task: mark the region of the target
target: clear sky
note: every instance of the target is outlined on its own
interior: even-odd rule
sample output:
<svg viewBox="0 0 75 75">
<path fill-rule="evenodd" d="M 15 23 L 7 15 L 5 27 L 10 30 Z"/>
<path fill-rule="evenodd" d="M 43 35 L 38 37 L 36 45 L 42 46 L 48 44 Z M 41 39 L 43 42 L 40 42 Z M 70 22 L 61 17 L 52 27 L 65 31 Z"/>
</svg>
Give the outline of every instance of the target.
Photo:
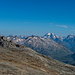
<svg viewBox="0 0 75 75">
<path fill-rule="evenodd" d="M 71 34 L 75 35 L 75 0 L 0 0 L 0 34 L 5 35 L 11 35 L 9 34 L 18 35 L 41 35 L 41 36 L 49 32 L 52 33 L 54 33 L 61 36 L 65 36 L 69 34 Z"/>
</svg>

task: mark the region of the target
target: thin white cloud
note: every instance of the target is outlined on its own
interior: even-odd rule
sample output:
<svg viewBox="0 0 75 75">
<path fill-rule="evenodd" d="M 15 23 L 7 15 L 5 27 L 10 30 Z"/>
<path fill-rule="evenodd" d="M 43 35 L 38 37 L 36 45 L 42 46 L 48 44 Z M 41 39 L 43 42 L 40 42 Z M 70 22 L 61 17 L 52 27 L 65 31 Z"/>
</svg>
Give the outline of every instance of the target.
<svg viewBox="0 0 75 75">
<path fill-rule="evenodd" d="M 59 27 L 68 28 L 68 26 L 64 25 L 55 25 Z"/>
</svg>

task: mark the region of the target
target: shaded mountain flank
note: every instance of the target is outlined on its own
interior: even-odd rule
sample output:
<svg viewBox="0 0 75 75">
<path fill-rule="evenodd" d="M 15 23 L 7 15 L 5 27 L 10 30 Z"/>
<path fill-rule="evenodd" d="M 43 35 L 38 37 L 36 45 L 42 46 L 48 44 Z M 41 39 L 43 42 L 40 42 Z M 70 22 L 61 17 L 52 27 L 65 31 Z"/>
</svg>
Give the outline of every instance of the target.
<svg viewBox="0 0 75 75">
<path fill-rule="evenodd" d="M 73 54 L 65 56 L 59 59 L 61 61 L 65 63 L 70 64 L 75 66 L 75 53 L 73 53 Z"/>
<path fill-rule="evenodd" d="M 42 55 L 36 52 L 28 47 L 17 44 L 15 44 L 15 43 L 11 41 L 7 41 L 7 38 L 3 36 L 1 37 L 0 38 L 0 75 L 75 75 L 75 67 L 67 64 L 65 64 L 50 57 L 48 57 L 44 55 Z"/>
</svg>

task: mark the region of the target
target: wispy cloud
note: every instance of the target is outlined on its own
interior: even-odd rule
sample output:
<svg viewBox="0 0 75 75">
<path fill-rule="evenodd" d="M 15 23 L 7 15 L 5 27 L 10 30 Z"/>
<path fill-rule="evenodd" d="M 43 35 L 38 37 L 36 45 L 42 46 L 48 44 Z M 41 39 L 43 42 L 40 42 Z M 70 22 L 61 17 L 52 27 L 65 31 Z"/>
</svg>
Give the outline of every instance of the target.
<svg viewBox="0 0 75 75">
<path fill-rule="evenodd" d="M 59 27 L 68 28 L 68 26 L 64 25 L 55 25 Z"/>
</svg>

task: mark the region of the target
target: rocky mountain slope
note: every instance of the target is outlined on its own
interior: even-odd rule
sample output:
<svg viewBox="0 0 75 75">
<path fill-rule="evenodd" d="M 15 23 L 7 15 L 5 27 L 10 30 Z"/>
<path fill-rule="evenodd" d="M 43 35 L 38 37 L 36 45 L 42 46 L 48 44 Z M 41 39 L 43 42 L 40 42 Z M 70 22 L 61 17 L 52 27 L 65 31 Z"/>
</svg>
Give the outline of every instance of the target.
<svg viewBox="0 0 75 75">
<path fill-rule="evenodd" d="M 70 65 L 65 64 L 49 57 L 42 55 L 29 48 L 28 47 L 17 44 L 15 44 L 15 43 L 11 41 L 7 41 L 7 40 L 6 38 L 2 36 L 1 38 L 0 36 L 0 75 L 75 75 L 75 67 Z"/>
<path fill-rule="evenodd" d="M 31 48 L 39 53 L 40 53 L 49 57 L 51 57 L 57 59 L 60 57 L 62 57 L 73 53 L 67 48 L 61 44 L 59 42 L 59 44 L 53 40 L 52 39 L 48 39 L 48 40 L 40 37 L 38 36 L 32 36 L 34 35 L 30 36 L 24 39 L 19 39 L 24 41 L 16 41 L 19 40 L 14 37 L 12 39 L 10 36 L 11 39 L 6 38 L 9 40 L 12 40 L 16 43 L 21 44 L 25 46 L 27 46 Z M 18 38 L 18 37 L 17 36 L 17 38 Z"/>
</svg>

